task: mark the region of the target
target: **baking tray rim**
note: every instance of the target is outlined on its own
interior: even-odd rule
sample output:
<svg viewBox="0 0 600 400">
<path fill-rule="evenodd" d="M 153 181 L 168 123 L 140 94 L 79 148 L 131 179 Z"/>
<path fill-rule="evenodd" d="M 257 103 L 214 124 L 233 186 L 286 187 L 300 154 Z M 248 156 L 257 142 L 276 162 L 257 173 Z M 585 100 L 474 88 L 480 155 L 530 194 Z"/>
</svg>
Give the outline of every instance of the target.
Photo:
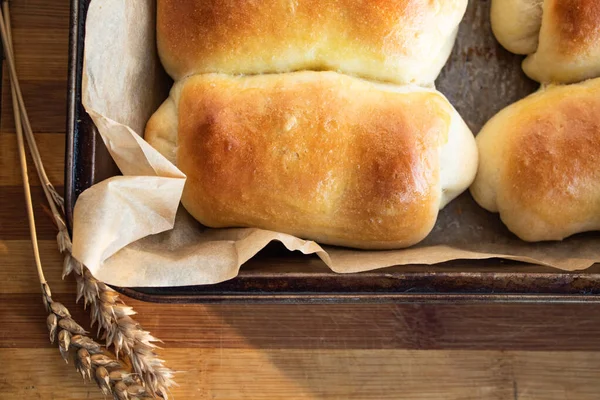
<svg viewBox="0 0 600 400">
<path fill-rule="evenodd" d="M 600 273 L 572 272 L 558 271 L 544 274 L 545 280 L 529 272 L 498 272 L 493 270 L 481 272 L 390 272 L 382 269 L 368 273 L 340 275 L 333 273 L 309 274 L 308 283 L 316 276 L 332 285 L 329 289 L 321 287 L 317 290 L 287 290 L 291 282 L 280 284 L 286 280 L 307 279 L 297 274 L 292 274 L 286 278 L 284 273 L 276 275 L 255 276 L 242 272 L 240 276 L 222 284 L 183 288 L 113 288 L 130 297 L 144 301 L 166 303 L 207 303 L 224 302 L 261 303 L 265 302 L 286 303 L 406 302 L 435 303 L 529 302 L 556 303 L 600 303 Z M 97 137 L 95 128 L 81 103 L 81 83 L 86 15 L 90 0 L 71 0 L 69 44 L 65 168 L 65 208 L 68 227 L 72 229 L 73 208 L 78 194 L 94 182 L 94 161 Z M 358 291 L 336 289 L 335 283 L 354 275 L 366 280 L 392 276 L 404 285 L 374 285 L 369 290 L 365 289 Z M 512 283 L 533 279 L 551 283 L 552 287 L 536 287 L 508 289 Z M 463 279 L 481 283 L 481 289 L 462 290 L 452 285 Z M 89 165 L 85 165 L 85 172 L 82 168 L 82 157 L 88 157 Z M 501 283 L 497 286 L 485 287 L 490 280 Z M 572 282 L 586 281 L 575 288 Z M 479 260 L 487 265 L 490 260 Z M 273 281 L 279 282 L 280 286 L 273 285 Z M 412 282 L 419 286 L 410 287 Z M 443 290 L 446 282 L 448 290 Z M 497 259 L 498 266 L 503 262 Z"/>
</svg>

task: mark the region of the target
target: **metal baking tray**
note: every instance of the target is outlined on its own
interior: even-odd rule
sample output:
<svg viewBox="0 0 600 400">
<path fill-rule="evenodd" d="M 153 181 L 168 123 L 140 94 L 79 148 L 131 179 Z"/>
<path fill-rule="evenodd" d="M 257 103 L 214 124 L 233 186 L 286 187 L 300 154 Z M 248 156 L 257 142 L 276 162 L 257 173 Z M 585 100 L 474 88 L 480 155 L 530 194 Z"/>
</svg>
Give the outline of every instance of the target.
<svg viewBox="0 0 600 400">
<path fill-rule="evenodd" d="M 567 303 L 600 302 L 600 263 L 583 272 L 565 272 L 545 267 L 496 259 L 471 261 L 455 261 L 434 266 L 416 265 L 388 268 L 364 273 L 340 275 L 332 272 L 314 256 L 305 256 L 289 252 L 280 245 L 272 244 L 243 266 L 238 277 L 229 281 L 216 285 L 157 288 L 114 288 L 128 296 L 145 301 L 187 303 L 232 302 L 311 302 L 316 303 L 339 302 L 437 302 L 441 303 L 464 302 L 552 302 Z M 79 194 L 95 183 L 119 173 L 109 156 L 94 126 L 81 103 L 81 81 L 86 14 L 90 0 L 71 0 L 71 11 L 68 104 L 65 173 L 65 192 L 67 220 L 71 227 L 74 204 Z"/>
</svg>

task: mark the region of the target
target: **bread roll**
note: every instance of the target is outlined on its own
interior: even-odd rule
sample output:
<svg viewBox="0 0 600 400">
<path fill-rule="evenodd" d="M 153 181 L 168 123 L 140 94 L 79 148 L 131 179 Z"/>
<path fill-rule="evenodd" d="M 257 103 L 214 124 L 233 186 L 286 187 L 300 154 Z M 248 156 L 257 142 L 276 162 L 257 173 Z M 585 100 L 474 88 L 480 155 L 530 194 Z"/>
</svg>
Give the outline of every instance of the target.
<svg viewBox="0 0 600 400">
<path fill-rule="evenodd" d="M 197 75 L 176 83 L 170 96 L 148 122 L 145 139 L 179 167 L 188 177 L 181 202 L 192 216 L 208 227 L 255 227 L 287 233 L 322 243 L 369 249 L 401 248 L 417 243 L 431 231 L 440 209 L 469 186 L 476 172 L 477 154 L 473 136 L 459 115 L 439 92 L 417 87 L 399 87 L 374 83 L 332 72 L 300 72 L 296 73 L 236 77 L 216 74 Z"/>
<path fill-rule="evenodd" d="M 523 69 L 530 78 L 542 83 L 573 83 L 600 76 L 600 1 L 596 0 L 493 0 L 491 17 L 494 34 L 501 44 L 512 52 L 520 54 L 530 54 L 523 63 Z"/>
<path fill-rule="evenodd" d="M 288 72 L 302 70 L 332 70 L 371 79 L 399 83 L 431 84 L 436 78 L 447 59 L 453 46 L 458 26 L 466 9 L 467 0 L 330 0 L 157 0 L 157 37 L 159 54 L 166 70 L 176 80 L 195 73 L 252 74 Z"/>
<path fill-rule="evenodd" d="M 528 241 L 560 240 L 576 233 L 600 229 L 600 78 L 580 84 L 564 86 L 550 86 L 502 110 L 487 123 L 477 137 L 480 158 L 477 176 L 471 188 L 471 192 L 476 201 L 487 210 L 500 213 L 500 217 L 510 230 L 522 239 Z"/>
<path fill-rule="evenodd" d="M 542 5 L 544 0 L 492 0 L 491 11 L 491 24 L 494 35 L 503 47 L 512 52 L 518 54 L 527 54 L 534 53 L 538 46 L 538 41 L 541 23 L 542 23 Z"/>
</svg>

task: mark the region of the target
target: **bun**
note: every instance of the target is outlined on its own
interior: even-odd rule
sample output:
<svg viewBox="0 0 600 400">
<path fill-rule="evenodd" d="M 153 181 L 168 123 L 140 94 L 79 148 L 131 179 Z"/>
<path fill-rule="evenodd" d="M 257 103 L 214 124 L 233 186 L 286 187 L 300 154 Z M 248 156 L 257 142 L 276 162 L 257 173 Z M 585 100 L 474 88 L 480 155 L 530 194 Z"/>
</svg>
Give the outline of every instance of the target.
<svg viewBox="0 0 600 400">
<path fill-rule="evenodd" d="M 194 74 L 207 73 L 248 74 L 280 73 L 302 70 L 332 70 L 370 79 L 398 83 L 432 84 L 446 61 L 453 46 L 458 26 L 466 10 L 467 0 L 347 0 L 326 1 L 318 0 L 264 0 L 260 1 L 238 0 L 157 0 L 157 38 L 159 54 L 166 70 L 175 80 Z"/>
<path fill-rule="evenodd" d="M 519 54 L 529 54 L 523 63 L 524 72 L 531 78 L 542 83 L 574 83 L 600 76 L 600 1 L 596 0 L 493 0 L 491 18 L 493 31 L 499 42 L 510 51 Z"/>
<path fill-rule="evenodd" d="M 469 186 L 476 172 L 477 152 L 473 135 L 448 101 L 438 92 L 413 86 L 399 87 L 373 83 L 332 72 L 301 72 L 295 73 L 241 77 L 213 74 L 193 76 L 176 84 L 167 100 L 147 123 L 145 139 L 179 167 L 187 176 L 182 202 L 191 215 L 210 228 L 255 227 L 287 233 L 322 243 L 369 249 L 386 249 L 407 247 L 421 241 L 432 229 L 440 209 Z"/>
<path fill-rule="evenodd" d="M 576 233 L 600 229 L 600 78 L 575 85 L 548 87 L 502 110 L 485 125 L 476 139 L 480 154 L 479 168 L 476 179 L 470 190 L 476 201 L 487 210 L 500 213 L 500 217 L 510 230 L 525 241 L 560 240 Z"/>
</svg>

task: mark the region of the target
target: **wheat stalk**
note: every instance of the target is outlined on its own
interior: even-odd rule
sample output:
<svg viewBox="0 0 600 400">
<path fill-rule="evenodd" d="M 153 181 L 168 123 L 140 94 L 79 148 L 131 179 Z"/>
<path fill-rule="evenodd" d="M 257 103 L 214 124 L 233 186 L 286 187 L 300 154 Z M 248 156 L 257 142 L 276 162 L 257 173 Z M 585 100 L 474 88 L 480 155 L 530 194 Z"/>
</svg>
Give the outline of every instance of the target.
<svg viewBox="0 0 600 400">
<path fill-rule="evenodd" d="M 8 0 L 4 0 L 0 12 L 0 30 L 9 72 L 20 162 L 34 256 L 45 304 L 49 314 L 47 321 L 51 342 L 58 327 L 62 328 L 58 332 L 59 347 L 65 361 L 72 347 L 78 348 L 75 365 L 85 380 L 93 376 L 104 393 L 113 393 L 115 399 L 123 399 L 149 396 L 166 398 L 170 387 L 174 385 L 173 373 L 155 353 L 157 340 L 130 317 L 136 312 L 121 301 L 117 293 L 102 282 L 96 280 L 86 268 L 71 256 L 72 243 L 64 218 L 64 202 L 47 177 L 29 120 L 18 81 L 14 60 Z M 77 282 L 77 300 L 83 297 L 85 306 L 89 305 L 92 313 L 92 324 L 98 323 L 98 333 L 103 332 L 107 347 L 114 346 L 117 357 L 101 352 L 100 345 L 85 335 L 87 332 L 71 319 L 67 308 L 52 300 L 50 289 L 45 279 L 39 253 L 27 168 L 23 130 L 27 140 L 32 158 L 53 216 L 59 231 L 57 240 L 60 252 L 65 255 L 63 277 L 74 271 Z M 128 374 L 117 360 L 119 353 L 123 353 L 130 362 L 135 374 Z"/>
<path fill-rule="evenodd" d="M 71 353 L 73 353 L 75 368 L 81 375 L 84 381 L 90 381 L 94 379 L 104 395 L 112 395 L 115 400 L 131 400 L 155 397 L 136 374 L 129 373 L 126 366 L 115 358 L 113 354 L 103 349 L 101 345 L 87 336 L 87 332 L 71 318 L 69 310 L 63 304 L 53 301 L 49 285 L 45 281 L 42 285 L 44 302 L 49 312 L 47 319 L 47 325 L 49 332 L 49 337 L 52 344 L 57 339 L 60 352 L 64 360 L 68 363 Z"/>
<path fill-rule="evenodd" d="M 163 365 L 164 361 L 157 357 L 155 350 L 158 348 L 155 343 L 160 341 L 142 328 L 131 316 L 136 314 L 132 307 L 127 306 L 119 297 L 118 293 L 102 282 L 95 279 L 89 271 L 68 253 L 66 253 L 63 273 L 64 277 L 73 271 L 77 282 L 77 301 L 83 299 L 85 307 L 90 306 L 91 314 L 91 325 L 98 324 L 98 334 L 102 333 L 107 346 L 113 346 L 117 355 L 121 353 L 125 354 L 132 365 L 134 371 L 139 375 L 146 386 L 155 395 L 165 396 L 171 386 L 175 384 L 173 380 L 173 371 Z"/>
</svg>

